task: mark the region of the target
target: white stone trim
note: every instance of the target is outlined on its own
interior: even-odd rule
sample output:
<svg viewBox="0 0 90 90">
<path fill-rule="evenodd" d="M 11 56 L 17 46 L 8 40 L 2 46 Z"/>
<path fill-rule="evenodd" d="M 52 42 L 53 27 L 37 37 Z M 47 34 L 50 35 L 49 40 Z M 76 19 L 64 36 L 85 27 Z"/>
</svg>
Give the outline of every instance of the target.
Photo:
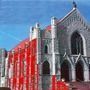
<svg viewBox="0 0 90 90">
<path fill-rule="evenodd" d="M 83 41 L 83 51 L 85 56 L 87 56 L 86 47 L 86 41 L 84 36 L 80 33 L 81 36 Z"/>
<path fill-rule="evenodd" d="M 65 18 L 69 16 L 69 14 L 76 10 L 76 8 L 73 8 L 70 12 L 59 21 L 59 23 L 63 21 Z"/>
</svg>

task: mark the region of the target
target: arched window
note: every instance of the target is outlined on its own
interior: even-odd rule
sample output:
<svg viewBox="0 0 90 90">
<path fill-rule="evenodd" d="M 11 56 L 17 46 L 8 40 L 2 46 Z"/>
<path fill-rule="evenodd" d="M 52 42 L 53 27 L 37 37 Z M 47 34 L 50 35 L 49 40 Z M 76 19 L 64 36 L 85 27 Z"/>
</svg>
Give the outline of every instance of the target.
<svg viewBox="0 0 90 90">
<path fill-rule="evenodd" d="M 50 74 L 50 66 L 48 62 L 49 61 L 45 61 L 42 66 L 42 70 L 43 68 L 42 73 L 43 74 L 47 74 L 45 75 Z"/>
<path fill-rule="evenodd" d="M 45 50 L 44 51 L 47 55 L 48 51 L 48 47 L 49 46 L 45 45 Z"/>
<path fill-rule="evenodd" d="M 77 54 L 81 53 L 83 56 L 83 41 L 81 36 L 78 32 L 74 32 L 71 37 L 71 53 L 73 54 Z"/>
<path fill-rule="evenodd" d="M 7 51 L 5 49 L 5 57 L 7 57 Z"/>
</svg>

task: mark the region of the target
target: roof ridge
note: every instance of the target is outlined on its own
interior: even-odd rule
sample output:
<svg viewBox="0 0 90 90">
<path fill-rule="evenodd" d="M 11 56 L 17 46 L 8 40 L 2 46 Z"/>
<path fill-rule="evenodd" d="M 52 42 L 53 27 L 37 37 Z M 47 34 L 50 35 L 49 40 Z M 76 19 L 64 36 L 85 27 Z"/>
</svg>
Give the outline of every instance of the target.
<svg viewBox="0 0 90 90">
<path fill-rule="evenodd" d="M 26 38 L 20 42 L 14 47 L 9 51 L 15 50 L 20 47 L 20 45 L 24 44 L 24 43 L 29 41 L 29 37 Z"/>
<path fill-rule="evenodd" d="M 67 17 L 76 10 L 77 10 L 77 8 L 73 8 L 71 11 L 58 21 L 58 23 L 63 22 L 61 21 L 65 20 L 66 16 Z"/>
</svg>

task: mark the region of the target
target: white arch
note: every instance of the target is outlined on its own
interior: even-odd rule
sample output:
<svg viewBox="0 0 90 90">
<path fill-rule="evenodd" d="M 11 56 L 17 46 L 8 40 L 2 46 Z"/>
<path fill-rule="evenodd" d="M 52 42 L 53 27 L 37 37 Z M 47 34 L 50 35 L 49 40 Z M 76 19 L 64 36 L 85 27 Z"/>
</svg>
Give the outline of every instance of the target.
<svg viewBox="0 0 90 90">
<path fill-rule="evenodd" d="M 86 50 L 86 41 L 84 36 L 80 33 L 79 34 L 81 35 L 83 42 L 83 50 L 85 57 L 87 55 Z"/>
<path fill-rule="evenodd" d="M 72 75 L 73 77 L 72 72 L 73 74 L 72 70 L 73 72 L 73 67 L 72 63 L 69 59 L 65 59 L 65 61 L 64 59 L 61 65 L 61 69 L 62 68 L 64 67 L 62 66 L 65 62 L 68 66 L 69 72 L 69 81 L 72 81 Z M 61 74 L 62 76 L 62 71 Z"/>
<path fill-rule="evenodd" d="M 67 54 L 66 59 L 64 59 L 62 63 L 65 61 L 69 61 L 67 62 L 71 65 L 71 69 L 75 68 L 73 66 L 73 64 Z"/>
<path fill-rule="evenodd" d="M 81 63 L 81 64 L 83 68 L 84 71 L 85 64 L 84 61 L 80 59 L 80 61 L 79 59 L 75 65 L 75 68 L 77 64 L 80 63 Z"/>
<path fill-rule="evenodd" d="M 74 82 L 76 80 L 75 71 L 75 64 L 73 63 L 72 62 L 68 56 L 67 54 L 66 59 L 65 58 L 63 62 L 66 60 L 68 62 L 70 71 L 69 72 L 69 77 L 70 81 Z"/>
<path fill-rule="evenodd" d="M 86 69 L 88 69 L 88 67 L 83 59 L 84 58 L 81 58 L 76 62 L 75 67 L 78 62 L 82 63 L 84 71 Z"/>
<path fill-rule="evenodd" d="M 84 81 L 89 81 L 89 69 L 87 65 L 83 59 L 82 59 L 78 60 L 78 62 L 76 64 L 79 62 L 82 64 L 83 69 L 83 73 Z M 75 64 L 75 66 L 76 66 L 76 65 Z"/>
</svg>

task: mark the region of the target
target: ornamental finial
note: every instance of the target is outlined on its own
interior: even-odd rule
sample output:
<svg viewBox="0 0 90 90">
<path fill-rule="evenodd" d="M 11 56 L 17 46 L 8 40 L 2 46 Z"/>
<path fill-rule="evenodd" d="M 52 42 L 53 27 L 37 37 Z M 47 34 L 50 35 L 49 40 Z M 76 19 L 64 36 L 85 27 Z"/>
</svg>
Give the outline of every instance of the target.
<svg viewBox="0 0 90 90">
<path fill-rule="evenodd" d="M 75 1 L 73 1 L 73 8 L 77 8 L 77 5 Z"/>
</svg>

